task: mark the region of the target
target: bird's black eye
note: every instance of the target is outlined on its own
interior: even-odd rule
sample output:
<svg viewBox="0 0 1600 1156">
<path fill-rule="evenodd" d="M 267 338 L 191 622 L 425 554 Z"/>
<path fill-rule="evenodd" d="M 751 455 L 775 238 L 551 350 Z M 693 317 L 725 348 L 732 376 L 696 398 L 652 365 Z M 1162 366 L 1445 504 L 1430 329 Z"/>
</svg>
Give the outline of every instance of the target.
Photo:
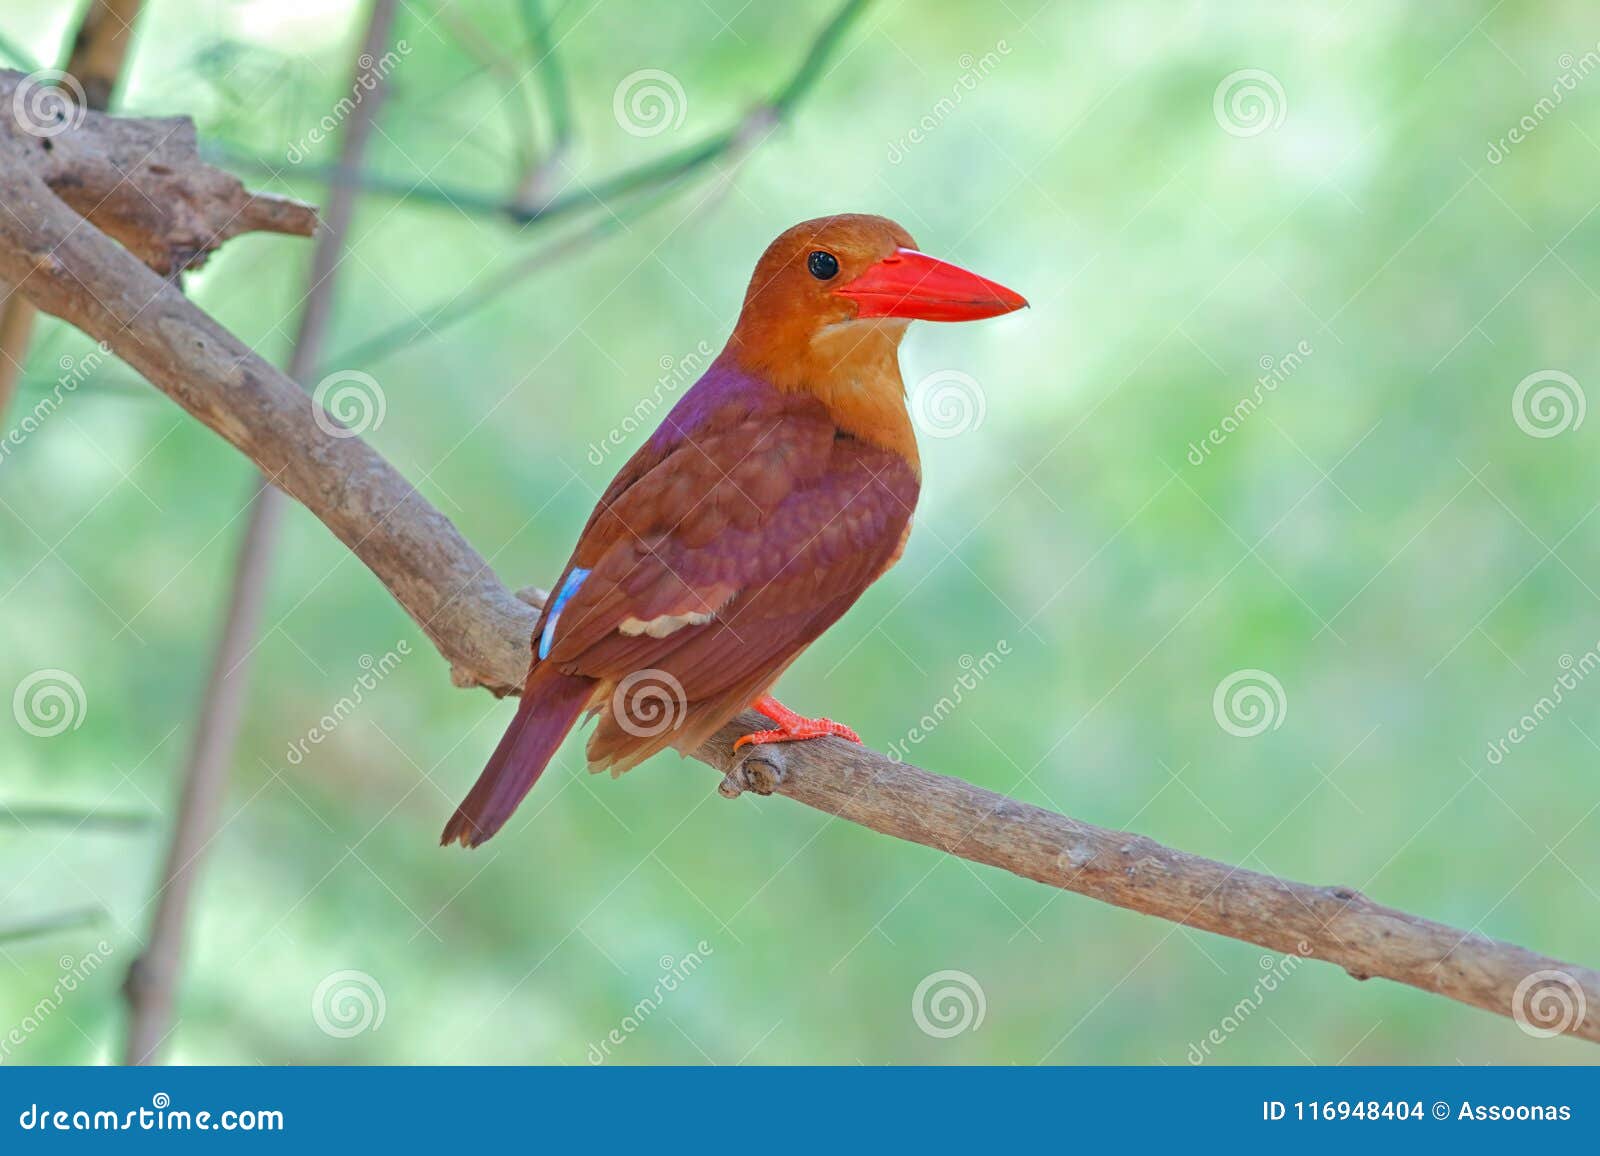
<svg viewBox="0 0 1600 1156">
<path fill-rule="evenodd" d="M 835 256 L 825 251 L 817 250 L 810 253 L 807 261 L 808 269 L 812 276 L 823 281 L 830 280 L 839 272 L 839 263 Z"/>
</svg>

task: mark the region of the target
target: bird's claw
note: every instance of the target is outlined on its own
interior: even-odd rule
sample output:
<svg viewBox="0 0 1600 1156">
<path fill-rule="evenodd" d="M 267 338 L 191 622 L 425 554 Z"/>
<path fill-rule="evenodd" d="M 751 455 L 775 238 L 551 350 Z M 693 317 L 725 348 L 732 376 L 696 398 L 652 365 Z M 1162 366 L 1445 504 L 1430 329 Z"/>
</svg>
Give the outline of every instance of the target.
<svg viewBox="0 0 1600 1156">
<path fill-rule="evenodd" d="M 761 795 L 769 795 L 775 792 L 785 778 L 785 759 L 780 744 L 829 737 L 836 737 L 860 744 L 861 738 L 852 728 L 825 718 L 807 718 L 792 711 L 770 696 L 761 696 L 751 704 L 753 708 L 778 724 L 777 728 L 754 731 L 740 736 L 733 745 L 735 756 L 744 748 L 749 748 L 724 777 L 718 792 L 731 799 L 748 790 Z"/>
<path fill-rule="evenodd" d="M 750 732 L 740 737 L 734 744 L 735 752 L 745 745 L 760 745 L 808 740 L 825 737 L 838 737 L 854 743 L 862 742 L 858 733 L 848 726 L 825 718 L 808 718 L 798 715 L 769 697 L 754 703 L 755 708 L 779 724 L 776 728 Z"/>
<path fill-rule="evenodd" d="M 737 750 L 746 745 L 759 745 L 808 740 L 825 737 L 839 737 L 855 743 L 862 741 L 857 733 L 848 726 L 825 719 L 809 720 L 810 726 L 792 729 L 774 729 L 751 732 L 742 736 L 736 741 L 734 749 Z"/>
</svg>

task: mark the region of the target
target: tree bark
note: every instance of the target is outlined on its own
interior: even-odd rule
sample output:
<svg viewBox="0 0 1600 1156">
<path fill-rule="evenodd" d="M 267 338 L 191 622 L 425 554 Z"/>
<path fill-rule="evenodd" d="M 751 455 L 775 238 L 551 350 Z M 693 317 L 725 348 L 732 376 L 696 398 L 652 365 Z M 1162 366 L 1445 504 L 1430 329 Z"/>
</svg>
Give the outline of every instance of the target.
<svg viewBox="0 0 1600 1156">
<path fill-rule="evenodd" d="M 874 830 L 1133 910 L 1269 948 L 1335 963 L 1359 978 L 1382 976 L 1548 1030 L 1549 996 L 1565 997 L 1567 1012 L 1555 1023 L 1562 1031 L 1600 1043 L 1600 973 L 1377 904 L 1348 888 L 1310 886 L 1252 872 L 1162 846 L 1144 837 L 1098 827 L 889 759 L 869 749 L 832 739 L 769 748 L 737 760 L 731 750 L 737 736 L 767 725 L 761 716 L 746 711 L 695 754 L 723 774 L 723 794 L 771 790 Z M 39 306 L 103 341 L 150 381 L 246 455 L 312 512 L 373 571 L 450 662 L 454 682 L 513 693 L 525 676 L 535 612 L 501 585 L 480 555 L 394 468 L 356 436 L 335 436 L 302 391 L 123 249 L 83 222 L 48 190 L 0 119 L 0 278 L 14 282 Z"/>
<path fill-rule="evenodd" d="M 109 108 L 110 98 L 120 76 L 142 0 L 91 0 L 75 37 L 65 71 L 79 87 L 75 91 L 70 85 L 60 88 L 61 94 L 74 103 L 80 92 L 86 108 L 104 112 Z M 25 297 L 13 295 L 0 304 L 0 422 L 8 412 L 24 369 L 35 323 L 35 310 Z"/>
<path fill-rule="evenodd" d="M 267 476 L 256 476 L 245 533 L 238 555 L 226 613 L 200 704 L 195 734 L 182 776 L 182 790 L 146 947 L 130 968 L 124 986 L 129 1015 L 124 1063 L 150 1064 L 170 1030 L 193 890 L 208 846 L 214 835 L 243 716 L 251 665 L 268 588 L 273 552 L 286 501 Z M 303 383 L 321 358 L 332 313 L 333 291 L 355 204 L 356 188 L 348 182 L 333 187 L 312 259 L 307 290 L 287 373 Z M 365 91 L 346 122 L 339 161 L 341 172 L 358 170 L 387 88 L 386 77 L 359 62 L 381 60 L 388 49 L 397 0 L 375 0 L 358 54 L 352 91 Z M 370 84 L 357 86 L 370 73 Z"/>
</svg>

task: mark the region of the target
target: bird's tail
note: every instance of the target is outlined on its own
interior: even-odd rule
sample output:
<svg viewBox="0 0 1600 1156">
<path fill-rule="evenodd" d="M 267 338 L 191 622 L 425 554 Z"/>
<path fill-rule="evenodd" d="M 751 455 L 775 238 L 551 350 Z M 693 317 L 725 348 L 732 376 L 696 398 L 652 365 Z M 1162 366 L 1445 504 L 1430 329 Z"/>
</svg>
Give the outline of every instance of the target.
<svg viewBox="0 0 1600 1156">
<path fill-rule="evenodd" d="M 473 788 L 448 822 L 441 836 L 441 846 L 456 842 L 466 847 L 476 847 L 495 834 L 506 822 L 535 783 L 595 689 L 592 679 L 563 674 L 551 664 L 541 663 L 530 673 L 517 713 Z"/>
</svg>

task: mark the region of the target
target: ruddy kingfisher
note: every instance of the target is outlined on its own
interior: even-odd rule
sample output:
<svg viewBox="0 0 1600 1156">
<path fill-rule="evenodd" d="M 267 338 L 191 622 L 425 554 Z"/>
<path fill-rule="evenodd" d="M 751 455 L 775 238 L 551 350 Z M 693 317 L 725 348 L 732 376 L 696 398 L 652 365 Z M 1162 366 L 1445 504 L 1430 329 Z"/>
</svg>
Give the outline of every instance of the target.
<svg viewBox="0 0 1600 1156">
<path fill-rule="evenodd" d="M 920 462 L 898 362 L 898 348 L 910 320 L 963 321 L 999 316 L 1028 304 L 1013 290 L 918 251 L 906 229 L 883 217 L 845 213 L 804 222 L 779 235 L 756 264 L 738 321 L 723 351 L 613 479 L 596 506 L 537 621 L 530 667 L 517 712 L 477 782 L 446 825 L 440 842 L 477 846 L 503 827 L 585 709 L 599 719 L 586 750 L 589 770 L 621 773 L 668 746 L 688 754 L 748 705 L 775 725 L 739 738 L 737 746 L 837 737 L 859 743 L 857 733 L 841 723 L 798 715 L 768 693 L 787 666 L 902 555 L 920 488 Z"/>
</svg>

